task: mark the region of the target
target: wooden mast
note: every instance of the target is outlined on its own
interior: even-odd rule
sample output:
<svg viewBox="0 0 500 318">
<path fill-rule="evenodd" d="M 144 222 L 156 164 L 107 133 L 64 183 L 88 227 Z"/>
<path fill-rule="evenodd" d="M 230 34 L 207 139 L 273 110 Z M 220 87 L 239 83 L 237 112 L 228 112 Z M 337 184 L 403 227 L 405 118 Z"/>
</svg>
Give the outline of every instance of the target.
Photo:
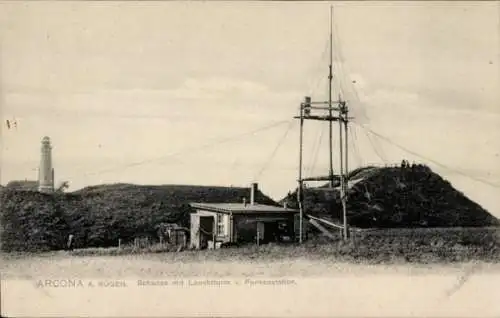
<svg viewBox="0 0 500 318">
<path fill-rule="evenodd" d="M 345 175 L 347 172 L 347 162 L 348 158 L 347 153 L 347 124 L 349 119 L 347 109 L 346 102 L 341 100 L 340 92 L 338 101 L 332 101 L 333 59 L 333 6 L 330 7 L 330 51 L 329 72 L 328 76 L 329 84 L 329 92 L 328 101 L 311 101 L 311 97 L 306 96 L 300 106 L 300 115 L 293 117 L 300 120 L 299 163 L 297 198 L 299 209 L 299 242 L 303 243 L 304 191 L 304 181 L 318 179 L 316 178 L 303 178 L 303 138 L 304 120 L 308 120 L 329 121 L 329 174 L 326 179 L 320 178 L 322 180 L 328 180 L 332 191 L 335 183 L 335 177 L 333 173 L 333 121 L 339 121 L 340 153 L 339 159 L 340 169 L 340 189 L 342 206 L 343 222 L 343 238 L 348 239 L 347 210 L 347 198 L 346 194 L 347 190 L 347 179 Z M 328 111 L 327 115 L 311 114 L 311 110 Z M 338 111 L 338 116 L 334 116 L 333 111 Z M 345 133 L 345 145 L 344 142 L 343 133 Z M 339 105 L 337 108 L 333 104 Z"/>
<path fill-rule="evenodd" d="M 328 90 L 329 88 L 328 107 L 329 111 L 328 113 L 331 118 L 333 114 L 332 109 L 332 87 L 333 73 L 332 69 L 333 51 L 333 31 L 332 33 L 333 25 L 333 6 L 330 6 L 330 18 L 329 49 L 330 47 L 329 54 L 329 70 L 328 81 L 329 85 Z M 329 121 L 329 170 L 330 182 L 330 186 L 332 189 L 334 185 L 333 162 L 333 121 Z"/>
<path fill-rule="evenodd" d="M 302 166 L 303 158 L 303 137 L 304 115 L 304 108 L 302 103 L 300 110 L 300 129 L 299 152 L 299 166 L 297 196 L 298 203 L 299 207 L 299 243 L 302 243 L 303 239 L 303 194 Z"/>
<path fill-rule="evenodd" d="M 341 122 L 345 123 L 344 124 L 345 138 L 345 172 L 346 176 L 343 179 L 343 189 L 344 187 L 342 199 L 343 216 L 344 236 L 344 240 L 347 240 L 349 236 L 349 230 L 347 220 L 347 202 L 348 198 L 347 194 L 348 186 L 348 180 L 347 176 L 349 172 L 348 169 L 348 119 L 349 121 L 348 114 L 348 109 L 345 102 L 342 102 L 341 106 L 343 115 L 344 116 Z"/>
</svg>

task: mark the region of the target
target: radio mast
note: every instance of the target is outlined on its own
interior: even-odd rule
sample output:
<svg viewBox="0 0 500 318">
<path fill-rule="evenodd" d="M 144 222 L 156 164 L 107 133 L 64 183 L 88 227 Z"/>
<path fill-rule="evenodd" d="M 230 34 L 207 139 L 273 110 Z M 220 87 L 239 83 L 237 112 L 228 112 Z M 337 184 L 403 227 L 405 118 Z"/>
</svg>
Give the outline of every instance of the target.
<svg viewBox="0 0 500 318">
<path fill-rule="evenodd" d="M 328 80 L 328 101 L 312 101 L 310 96 L 306 96 L 300 106 L 300 115 L 293 117 L 300 120 L 299 160 L 298 183 L 297 197 L 299 208 L 300 217 L 299 242 L 303 243 L 303 221 L 305 214 L 303 202 L 304 196 L 304 182 L 309 181 L 329 181 L 330 191 L 334 191 L 335 181 L 335 176 L 333 170 L 333 122 L 339 121 L 339 137 L 340 141 L 339 154 L 339 162 L 340 198 L 342 205 L 342 213 L 343 225 L 341 226 L 343 234 L 343 238 L 347 240 L 349 236 L 348 230 L 347 213 L 347 179 L 346 175 L 348 172 L 347 167 L 348 157 L 347 146 L 348 124 L 349 120 L 347 103 L 343 101 L 340 92 L 338 100 L 332 101 L 333 63 L 333 5 L 330 8 L 330 54 Z M 328 176 L 313 177 L 303 178 L 303 137 L 305 120 L 327 121 L 329 125 L 329 172 Z M 334 111 L 339 114 L 334 116 Z"/>
</svg>

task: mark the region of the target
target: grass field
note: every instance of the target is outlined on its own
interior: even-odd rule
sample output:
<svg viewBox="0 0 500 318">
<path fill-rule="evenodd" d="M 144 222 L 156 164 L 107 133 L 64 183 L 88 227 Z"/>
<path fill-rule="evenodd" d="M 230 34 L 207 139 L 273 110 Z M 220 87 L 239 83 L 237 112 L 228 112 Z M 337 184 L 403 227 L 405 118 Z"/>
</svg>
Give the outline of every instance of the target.
<svg viewBox="0 0 500 318">
<path fill-rule="evenodd" d="M 443 268 L 450 269 L 459 268 L 468 263 L 479 263 L 485 268 L 500 270 L 500 230 L 496 228 L 478 228 L 466 229 L 453 228 L 447 229 L 391 230 L 377 230 L 355 233 L 349 242 L 338 241 L 328 242 L 317 239 L 308 241 L 301 245 L 296 244 L 284 245 L 271 244 L 258 246 L 252 245 L 244 247 L 213 250 L 170 252 L 156 246 L 144 249 L 122 248 L 99 248 L 52 252 L 39 254 L 3 254 L 1 271 L 4 277 L 33 277 L 41 274 L 58 277 L 71 275 L 120 277 L 141 276 L 278 276 L 319 276 L 342 273 L 363 272 L 368 270 L 385 271 L 390 264 L 391 271 L 398 267 L 404 271 Z"/>
</svg>

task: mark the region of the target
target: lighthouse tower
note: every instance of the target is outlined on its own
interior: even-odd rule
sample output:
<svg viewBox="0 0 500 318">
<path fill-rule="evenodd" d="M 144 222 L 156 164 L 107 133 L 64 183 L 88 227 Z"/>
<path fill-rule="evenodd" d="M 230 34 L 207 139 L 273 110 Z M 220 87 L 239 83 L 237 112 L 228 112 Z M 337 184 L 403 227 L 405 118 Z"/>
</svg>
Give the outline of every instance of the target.
<svg viewBox="0 0 500 318">
<path fill-rule="evenodd" d="M 54 191 L 54 170 L 52 166 L 52 148 L 50 142 L 50 138 L 45 136 L 42 140 L 41 151 L 41 157 L 39 171 L 39 177 L 38 188 L 40 192 L 51 193 Z"/>
</svg>

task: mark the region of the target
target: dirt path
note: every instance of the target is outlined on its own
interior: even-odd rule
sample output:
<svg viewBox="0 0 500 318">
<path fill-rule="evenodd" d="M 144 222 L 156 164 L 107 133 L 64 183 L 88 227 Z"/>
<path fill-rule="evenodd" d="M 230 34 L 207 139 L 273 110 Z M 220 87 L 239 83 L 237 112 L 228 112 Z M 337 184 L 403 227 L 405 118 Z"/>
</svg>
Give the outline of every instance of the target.
<svg viewBox="0 0 500 318">
<path fill-rule="evenodd" d="M 72 256 L 55 253 L 42 256 L 3 258 L 1 264 L 2 282 L 1 286 L 3 310 L 6 316 L 39 316 L 43 313 L 53 313 L 51 316 L 165 316 L 177 315 L 188 316 L 200 315 L 213 316 L 335 316 L 377 316 L 492 317 L 499 317 L 498 296 L 500 292 L 500 264 L 489 264 L 482 262 L 447 265 L 425 265 L 407 264 L 387 266 L 381 265 L 372 266 L 342 263 L 326 260 L 299 258 L 274 261 L 257 260 L 244 262 L 232 261 L 179 261 L 170 255 L 160 254 L 118 256 Z M 286 280 L 286 285 L 270 285 L 262 282 Z M 96 286 L 111 283 L 119 287 L 87 287 L 90 282 Z M 227 282 L 222 285 L 202 285 L 204 281 Z M 174 281 L 182 281 L 183 285 L 172 285 Z M 77 287 L 67 287 L 71 280 Z M 143 285 L 144 281 L 154 285 Z"/>
<path fill-rule="evenodd" d="M 103 256 L 85 256 L 81 257 L 58 255 L 15 258 L 3 258 L 0 267 L 3 278 L 29 278 L 41 276 L 58 278 L 83 277 L 196 277 L 202 276 L 219 277 L 249 276 L 254 277 L 292 277 L 296 276 L 305 277 L 329 277 L 351 275 L 359 276 L 380 274 L 385 275 L 410 275 L 449 274 L 458 275 L 466 269 L 474 267 L 476 273 L 500 273 L 500 263 L 483 263 L 485 262 L 441 265 L 408 264 L 390 265 L 364 265 L 335 262 L 331 260 L 311 260 L 306 258 L 284 259 L 276 261 L 262 260 L 256 260 L 244 262 L 224 261 L 180 261 L 158 254 L 149 255 Z"/>
<path fill-rule="evenodd" d="M 500 264 L 472 263 L 448 265 L 415 265 L 371 266 L 301 258 L 276 261 L 234 262 L 225 261 L 181 262 L 161 254 L 149 255 L 106 257 L 89 256 L 73 257 L 57 255 L 3 259 L 1 264 L 2 278 L 1 288 L 3 312 L 6 316 L 39 316 L 43 313 L 52 313 L 51 316 L 107 316 L 111 317 L 136 316 L 192 316 L 196 315 L 215 316 L 320 316 L 421 317 L 425 316 L 442 317 L 500 317 L 498 298 L 500 291 Z M 120 287 L 83 287 L 93 282 L 94 286 L 118 280 Z M 292 283 L 285 285 L 270 285 L 260 283 L 284 278 Z M 208 281 L 227 281 L 225 285 L 200 285 L 199 282 Z M 82 286 L 68 287 L 68 281 L 81 282 Z M 183 281 L 183 286 L 172 285 L 172 281 Z M 157 285 L 142 286 L 143 281 L 152 282 Z M 157 282 L 169 282 L 160 286 Z"/>
</svg>

